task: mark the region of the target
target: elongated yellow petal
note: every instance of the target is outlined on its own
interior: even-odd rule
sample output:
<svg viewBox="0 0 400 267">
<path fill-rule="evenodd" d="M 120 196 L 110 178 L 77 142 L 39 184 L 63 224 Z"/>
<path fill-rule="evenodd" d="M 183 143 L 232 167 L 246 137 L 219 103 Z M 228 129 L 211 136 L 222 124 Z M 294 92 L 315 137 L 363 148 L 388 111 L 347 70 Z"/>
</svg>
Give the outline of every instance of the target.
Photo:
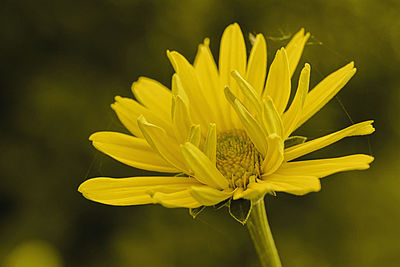
<svg viewBox="0 0 400 267">
<path fill-rule="evenodd" d="M 372 125 L 373 121 L 367 121 L 355 124 L 351 126 L 336 132 L 304 143 L 290 147 L 286 149 L 284 154 L 286 162 L 304 155 L 320 149 L 340 140 L 346 137 L 360 135 L 367 135 L 373 133 L 375 129 Z"/>
<path fill-rule="evenodd" d="M 253 182 L 248 184 L 246 189 L 239 188 L 237 188 L 241 190 L 237 190 L 234 192 L 233 199 L 236 200 L 242 198 L 250 200 L 255 200 L 261 198 L 267 193 L 271 191 L 272 191 L 269 186 L 268 184 L 257 182 Z"/>
<path fill-rule="evenodd" d="M 289 62 L 290 76 L 291 77 L 292 77 L 295 70 L 302 54 L 305 45 L 310 36 L 309 32 L 304 35 L 304 29 L 301 29 L 300 31 L 296 33 L 286 47 Z"/>
<path fill-rule="evenodd" d="M 180 144 L 186 142 L 187 140 L 190 128 L 193 124 L 191 116 L 190 107 L 190 102 L 188 97 L 182 85 L 179 75 L 175 73 L 172 78 L 172 100 L 171 113 L 172 123 L 174 128 L 174 132 L 177 139 Z"/>
<path fill-rule="evenodd" d="M 217 204 L 226 199 L 232 196 L 233 192 L 233 190 L 232 189 L 228 189 L 223 191 L 213 188 L 206 186 L 194 186 L 190 188 L 190 193 L 201 205 L 210 206 Z"/>
<path fill-rule="evenodd" d="M 295 128 L 298 121 L 302 115 L 303 106 L 306 99 L 307 93 L 309 88 L 310 70 L 310 65 L 306 63 L 301 72 L 297 90 L 293 101 L 288 110 L 284 113 L 282 117 L 282 121 L 284 126 L 284 139 L 290 136 Z"/>
<path fill-rule="evenodd" d="M 190 128 L 188 136 L 187 141 L 191 143 L 197 147 L 199 146 L 201 139 L 200 125 L 192 125 Z"/>
<path fill-rule="evenodd" d="M 138 116 L 142 114 L 140 111 L 132 112 L 132 109 L 127 107 L 130 104 L 126 103 L 122 103 L 118 101 L 112 104 L 111 105 L 112 110 L 113 109 L 116 114 L 118 118 L 125 127 L 127 129 L 134 135 L 139 137 L 143 136 L 138 126 L 136 121 Z M 122 99 L 120 97 L 116 97 L 116 100 Z"/>
<path fill-rule="evenodd" d="M 353 61 L 345 66 L 331 74 L 324 79 L 311 90 L 308 94 L 305 101 L 303 110 L 302 115 L 297 124 L 295 128 L 299 127 L 306 121 L 310 118 L 317 112 L 339 92 L 346 84 L 356 72 Z"/>
<path fill-rule="evenodd" d="M 261 96 L 264 87 L 266 75 L 267 63 L 267 47 L 265 39 L 262 34 L 257 34 L 249 57 L 246 74 L 246 79 L 254 88 L 258 96 Z"/>
<path fill-rule="evenodd" d="M 177 52 L 173 51 L 166 51 L 169 59 L 179 77 L 185 91 L 188 96 L 190 102 L 192 119 L 195 121 L 193 122 L 200 124 L 205 130 L 208 126 L 208 123 L 214 121 L 214 113 L 210 111 L 214 110 L 213 109 L 207 100 L 207 96 L 204 93 L 204 89 L 198 79 L 197 74 L 193 67 L 182 55 Z"/>
<path fill-rule="evenodd" d="M 172 92 L 173 96 L 179 96 L 185 104 L 185 105 L 189 106 L 190 104 L 190 102 L 186 92 L 184 88 L 183 87 L 181 80 L 178 74 L 176 72 L 172 77 Z"/>
<path fill-rule="evenodd" d="M 266 155 L 262 164 L 262 171 L 264 175 L 268 175 L 275 172 L 281 165 L 283 161 L 284 157 L 283 153 L 284 151 L 284 144 L 282 138 L 276 134 L 271 134 L 273 135 L 268 136 L 268 150 Z"/>
<path fill-rule="evenodd" d="M 227 99 L 231 104 L 239 118 L 247 134 L 259 152 L 264 156 L 266 155 L 268 146 L 266 138 L 265 132 L 258 122 L 256 120 L 250 113 L 243 105 L 233 94 L 227 86 L 225 89 L 225 94 Z"/>
<path fill-rule="evenodd" d="M 171 193 L 167 193 L 157 192 L 153 195 L 152 196 L 153 200 L 157 203 L 159 203 L 166 207 L 171 208 L 181 208 L 179 207 L 188 208 L 196 208 L 201 206 L 201 204 L 192 197 L 189 189 L 183 191 Z"/>
<path fill-rule="evenodd" d="M 283 127 L 281 118 L 276 108 L 272 99 L 268 96 L 263 100 L 262 122 L 264 127 L 269 135 L 276 134 L 282 137 L 283 135 Z"/>
<path fill-rule="evenodd" d="M 228 188 L 229 184 L 225 177 L 222 175 L 216 167 L 204 153 L 191 143 L 187 142 L 183 145 L 181 145 L 181 150 L 184 158 L 188 166 L 191 168 L 195 175 L 195 178 L 202 183 L 218 189 L 223 189 Z"/>
<path fill-rule="evenodd" d="M 266 139 L 265 134 L 262 128 L 259 124 L 255 119 L 239 101 L 240 100 L 235 100 L 234 106 L 237 113 L 241 121 L 246 132 L 256 147 L 259 152 L 263 155 L 266 155 L 266 152 L 268 148 L 268 145 Z"/>
<path fill-rule="evenodd" d="M 116 102 L 111 105 L 112 109 L 116 112 L 117 116 L 127 129 L 133 134 L 137 136 L 143 136 L 137 124 L 137 119 L 140 115 L 144 115 L 152 123 L 159 125 L 166 130 L 169 134 L 173 133 L 172 126 L 169 119 L 163 117 L 156 113 L 151 111 L 134 100 L 133 99 L 116 96 L 115 99 Z"/>
<path fill-rule="evenodd" d="M 287 175 L 308 175 L 315 176 L 320 178 L 339 172 L 353 170 L 361 170 L 368 169 L 370 163 L 375 159 L 372 157 L 367 155 L 361 154 L 356 154 L 354 155 L 346 156 L 342 157 L 325 159 L 311 160 L 292 162 L 284 163 L 281 168 L 276 171 L 276 174 Z"/>
<path fill-rule="evenodd" d="M 136 168 L 152 171 L 175 173 L 181 171 L 168 163 L 155 152 L 154 152 L 145 139 L 139 138 L 124 134 L 115 132 L 98 132 L 91 135 L 89 139 L 92 141 L 94 147 L 100 151 L 123 163 Z"/>
<path fill-rule="evenodd" d="M 201 80 L 207 88 L 211 88 L 210 90 L 214 92 L 215 96 L 218 97 L 219 95 L 221 102 L 223 99 L 223 94 L 216 94 L 219 90 L 221 93 L 221 88 L 219 78 L 218 70 L 214 59 L 209 47 L 210 39 L 206 38 L 203 43 L 199 45 L 198 50 L 194 63 L 194 68 L 198 74 L 199 80 Z"/>
<path fill-rule="evenodd" d="M 199 185 L 198 181 L 192 178 L 184 177 L 142 177 L 120 178 L 110 178 L 100 177 L 87 180 L 80 185 L 78 189 L 85 197 L 91 200 L 105 204 L 120 206 L 150 204 L 155 202 L 151 197 L 155 192 L 170 193 L 178 192 L 186 190 L 192 186 Z"/>
<path fill-rule="evenodd" d="M 232 70 L 237 70 L 244 77 L 246 70 L 246 58 L 247 56 L 245 44 L 242 32 L 238 24 L 235 23 L 228 26 L 225 30 L 222 36 L 220 45 L 219 64 L 220 83 L 222 87 L 229 86 L 234 93 L 241 97 L 238 86 L 231 75 Z M 234 128 L 240 128 L 240 122 L 236 114 L 230 106 L 225 114 L 225 120 L 230 121 L 230 128 L 226 130 Z"/>
<path fill-rule="evenodd" d="M 284 192 L 296 195 L 304 195 L 311 192 L 316 192 L 320 191 L 321 187 L 320 181 L 317 177 L 313 176 L 296 175 L 290 176 L 277 174 L 273 174 L 268 176 L 262 177 L 263 181 L 260 183 L 265 185 L 268 191 L 280 192 Z"/>
<path fill-rule="evenodd" d="M 220 47 L 219 68 L 220 75 L 222 86 L 227 86 L 232 88 L 233 92 L 238 93 L 238 88 L 233 79 L 230 73 L 234 70 L 236 70 L 243 76 L 245 76 L 246 70 L 246 49 L 244 40 L 242 32 L 238 24 L 235 23 L 228 26 L 225 30 L 222 36 Z"/>
<path fill-rule="evenodd" d="M 244 97 L 244 99 L 243 99 L 246 104 L 245 105 L 247 109 L 251 108 L 251 110 L 254 110 L 256 115 L 260 118 L 262 113 L 262 102 L 258 94 L 250 83 L 249 83 L 240 75 L 238 71 L 234 70 L 232 73 L 232 75 L 238 84 Z"/>
<path fill-rule="evenodd" d="M 216 162 L 216 150 L 217 142 L 216 125 L 215 123 L 211 123 L 209 126 L 209 127 L 207 135 L 204 146 L 204 152 L 205 154 L 215 166 Z"/>
<path fill-rule="evenodd" d="M 276 55 L 270 67 L 269 72 L 267 78 L 265 90 L 263 94 L 264 98 L 269 95 L 272 98 L 279 113 L 279 115 L 283 113 L 287 105 L 290 96 L 291 84 L 289 70 L 288 60 L 285 48 L 281 48 L 281 49 L 277 51 Z"/>
<path fill-rule="evenodd" d="M 231 124 L 230 120 L 227 120 L 226 115 L 230 110 L 229 104 L 226 102 L 223 91 L 217 67 L 209 47 L 209 40 L 207 37 L 204 41 L 204 43 L 199 45 L 197 54 L 195 59 L 194 66 L 196 72 L 203 89 L 206 97 L 210 104 L 213 109 L 215 121 L 218 125 L 218 128 L 222 131 L 230 129 Z"/>
<path fill-rule="evenodd" d="M 188 136 L 191 125 L 193 124 L 191 118 L 189 111 L 189 108 L 185 103 L 182 98 L 178 95 L 179 96 L 173 96 L 172 107 L 172 121 L 175 135 L 180 143 L 182 143 L 186 141 Z"/>
<path fill-rule="evenodd" d="M 166 119 L 170 119 L 171 95 L 171 91 L 166 87 L 157 81 L 149 78 L 144 77 L 140 77 L 137 82 L 132 83 L 132 91 L 138 101 L 148 108 L 152 111 L 157 113 Z"/>
<path fill-rule="evenodd" d="M 186 173 L 189 173 L 189 171 L 185 164 L 183 159 L 179 151 L 179 145 L 176 140 L 169 137 L 166 133 L 164 129 L 148 122 L 147 122 L 143 116 L 138 118 L 138 124 L 141 130 L 144 137 L 147 141 L 154 151 L 158 152 L 161 157 L 166 161 L 178 169 Z"/>
</svg>

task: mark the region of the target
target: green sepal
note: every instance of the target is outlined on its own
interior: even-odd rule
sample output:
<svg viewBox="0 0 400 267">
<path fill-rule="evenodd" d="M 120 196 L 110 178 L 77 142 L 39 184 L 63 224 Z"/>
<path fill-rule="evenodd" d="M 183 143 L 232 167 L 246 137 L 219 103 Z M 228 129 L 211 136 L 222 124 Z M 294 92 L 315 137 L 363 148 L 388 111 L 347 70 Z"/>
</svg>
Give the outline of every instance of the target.
<svg viewBox="0 0 400 267">
<path fill-rule="evenodd" d="M 183 173 L 178 173 L 173 176 L 175 177 L 188 177 L 188 175 L 187 174 L 182 172 Z"/>
<path fill-rule="evenodd" d="M 252 208 L 252 202 L 249 200 L 243 199 L 240 199 L 236 200 L 230 200 L 229 203 L 229 214 L 237 221 L 243 225 L 245 225 L 250 215 Z"/>
<path fill-rule="evenodd" d="M 222 201 L 219 203 L 215 205 L 214 204 L 214 208 L 216 208 L 218 210 L 224 207 L 229 207 L 231 199 L 229 199 L 231 198 L 227 199 L 223 201 Z"/>
<path fill-rule="evenodd" d="M 205 210 L 206 206 L 201 206 L 197 208 L 189 208 L 189 213 L 193 218 L 194 219 L 202 212 Z"/>
<path fill-rule="evenodd" d="M 284 145 L 285 149 L 296 145 L 304 143 L 307 139 L 307 137 L 299 136 L 292 136 L 290 137 L 284 141 Z"/>
</svg>

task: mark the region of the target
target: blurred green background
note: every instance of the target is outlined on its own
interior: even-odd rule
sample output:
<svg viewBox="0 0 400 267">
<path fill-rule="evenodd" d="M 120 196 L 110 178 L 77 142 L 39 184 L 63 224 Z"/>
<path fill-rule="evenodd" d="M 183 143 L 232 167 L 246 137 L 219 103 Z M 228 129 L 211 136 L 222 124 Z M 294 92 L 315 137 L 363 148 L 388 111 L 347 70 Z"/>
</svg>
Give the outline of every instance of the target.
<svg viewBox="0 0 400 267">
<path fill-rule="evenodd" d="M 87 178 L 101 175 L 119 177 L 152 174 L 125 166 L 96 151 L 87 139 L 91 133 L 101 130 L 125 131 L 110 108 L 114 95 L 131 96 L 130 85 L 140 76 L 152 77 L 169 86 L 173 71 L 165 54 L 166 49 L 177 50 L 193 61 L 197 45 L 206 37 L 210 37 L 212 51 L 217 55 L 221 34 L 228 23 L 239 22 L 245 34 L 262 32 L 267 38 L 269 63 L 278 48 L 286 44 L 290 36 L 302 27 L 313 33 L 300 63 L 309 62 L 312 67 L 312 85 L 334 70 L 354 59 L 358 70 L 357 74 L 338 96 L 299 130 L 298 134 L 317 137 L 350 125 L 351 121 L 344 109 L 355 122 L 374 118 L 377 131 L 372 136 L 351 138 L 312 154 L 308 158 L 336 156 L 362 152 L 374 155 L 376 159 L 369 171 L 336 174 L 322 181 L 322 191 L 301 197 L 282 194 L 265 198 L 270 222 L 284 266 L 306 267 L 351 266 L 399 266 L 400 236 L 399 150 L 400 74 L 400 2 L 396 0 L 278 1 L 193 1 L 120 0 L 108 1 L 20 1 L 4 0 L 0 9 L 0 87 L 2 91 L 0 108 L 2 124 L 1 138 L 0 229 L 0 264 L 6 267 L 42 266 L 46 267 L 73 266 L 259 266 L 253 246 L 245 228 L 230 218 L 226 211 L 208 211 L 193 220 L 185 209 L 167 209 L 160 206 L 111 207 L 88 201 L 77 192 L 78 185 Z M 297 84 L 298 72 L 292 84 Z"/>
</svg>

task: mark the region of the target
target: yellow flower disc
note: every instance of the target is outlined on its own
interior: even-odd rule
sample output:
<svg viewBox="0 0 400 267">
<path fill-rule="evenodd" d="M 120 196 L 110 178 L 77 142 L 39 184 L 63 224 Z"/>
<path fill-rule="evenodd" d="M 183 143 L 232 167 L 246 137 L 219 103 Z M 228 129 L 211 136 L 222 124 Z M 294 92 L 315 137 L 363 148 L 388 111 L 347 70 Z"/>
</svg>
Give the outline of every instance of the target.
<svg viewBox="0 0 400 267">
<path fill-rule="evenodd" d="M 246 187 L 250 179 L 260 178 L 262 157 L 244 130 L 235 129 L 220 133 L 217 137 L 217 147 L 216 162 L 218 170 L 227 178 L 232 188 L 239 187 Z"/>
</svg>

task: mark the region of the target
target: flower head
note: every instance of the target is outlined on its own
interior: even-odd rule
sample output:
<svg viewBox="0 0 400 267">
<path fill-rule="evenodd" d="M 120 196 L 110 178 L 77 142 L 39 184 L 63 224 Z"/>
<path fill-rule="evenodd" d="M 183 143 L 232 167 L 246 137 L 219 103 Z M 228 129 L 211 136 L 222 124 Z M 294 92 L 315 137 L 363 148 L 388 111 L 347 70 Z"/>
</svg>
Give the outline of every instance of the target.
<svg viewBox="0 0 400 267">
<path fill-rule="evenodd" d="M 109 205 L 134 205 L 158 203 L 168 207 L 181 207 L 192 208 L 215 205 L 225 200 L 242 198 L 250 200 L 258 199 L 267 193 L 284 192 L 299 195 L 320 190 L 320 178 L 341 171 L 367 169 L 373 160 L 371 156 L 359 154 L 327 159 L 292 161 L 304 155 L 329 145 L 345 137 L 371 134 L 374 130 L 371 121 L 361 122 L 325 136 L 309 141 L 304 137 L 292 136 L 293 132 L 318 111 L 345 85 L 356 72 L 352 62 L 329 75 L 309 91 L 310 65 L 306 64 L 302 69 L 293 101 L 288 105 L 291 89 L 291 80 L 305 45 L 310 35 L 302 29 L 296 33 L 287 46 L 278 50 L 266 76 L 267 64 L 266 41 L 261 33 L 256 36 L 248 60 L 243 35 L 237 23 L 227 27 L 222 36 L 218 68 L 210 51 L 208 38 L 200 45 L 193 66 L 179 52 L 171 51 L 166 52 L 175 70 L 172 80 L 172 91 L 150 78 L 141 78 L 131 86 L 137 101 L 117 96 L 112 107 L 120 120 L 132 135 L 114 132 L 96 132 L 89 138 L 97 149 L 123 163 L 136 168 L 164 173 L 175 173 L 181 175 L 167 176 L 118 178 L 93 178 L 82 183 L 78 189 L 86 198 Z"/>
</svg>

